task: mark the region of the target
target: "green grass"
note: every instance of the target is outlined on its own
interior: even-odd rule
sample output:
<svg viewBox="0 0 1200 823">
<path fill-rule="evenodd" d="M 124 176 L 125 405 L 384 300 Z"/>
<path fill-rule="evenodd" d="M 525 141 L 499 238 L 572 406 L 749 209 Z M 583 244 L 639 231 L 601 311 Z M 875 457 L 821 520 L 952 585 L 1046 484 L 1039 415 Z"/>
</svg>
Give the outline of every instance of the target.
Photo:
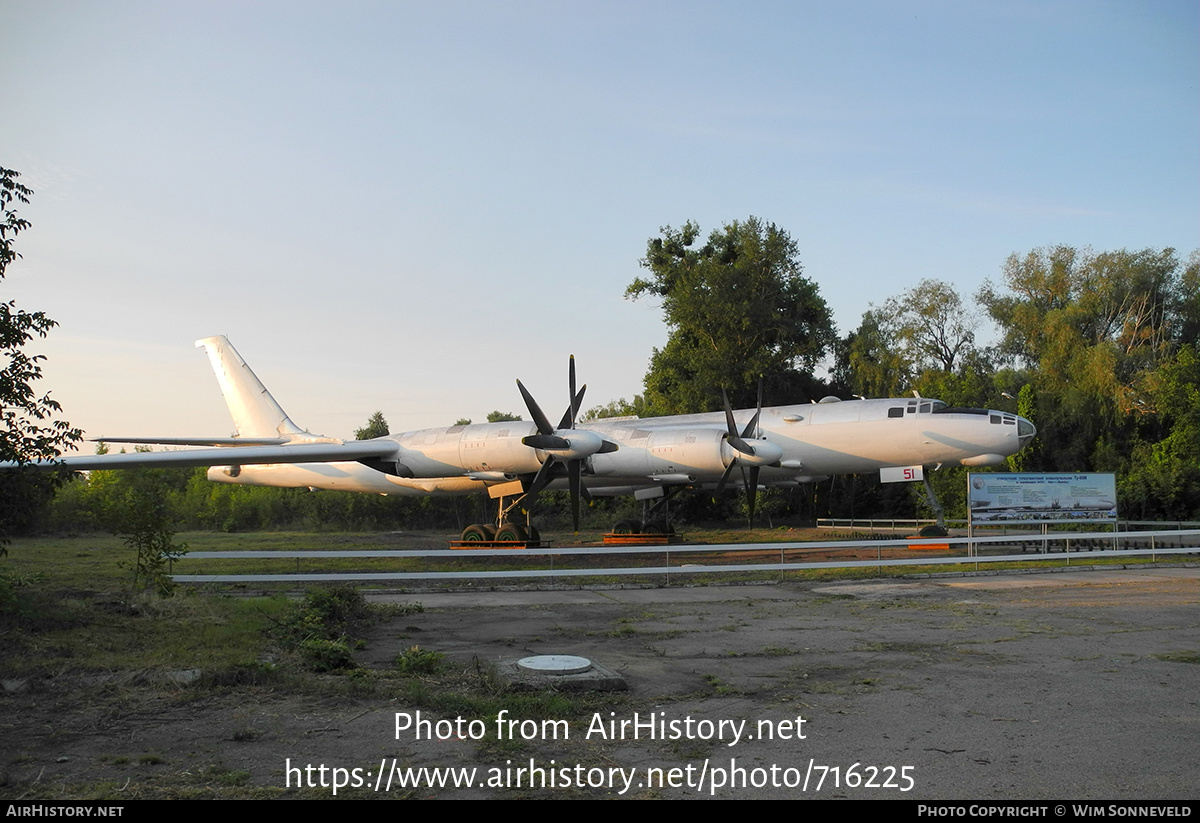
<svg viewBox="0 0 1200 823">
<path fill-rule="evenodd" d="M 1177 651 L 1175 652 L 1157 653 L 1153 655 L 1157 659 L 1170 662 L 1177 662 L 1193 664 L 1200 664 L 1200 651 Z"/>
<path fill-rule="evenodd" d="M 396 656 L 394 663 L 396 670 L 405 674 L 433 674 L 443 665 L 444 655 L 438 652 L 422 649 L 418 645 L 413 645 Z"/>
<path fill-rule="evenodd" d="M 9 614 L 0 615 L 7 641 L 0 652 L 0 672 L 10 677 L 50 674 L 199 669 L 210 675 L 218 673 L 226 677 L 238 670 L 256 668 L 267 647 L 266 633 L 274 621 L 280 619 L 290 604 L 282 598 L 177 597 L 166 599 L 143 597 L 131 603 L 115 599 L 89 599 L 78 594 L 42 590 L 22 595 L 27 601 L 34 601 L 17 621 Z"/>
</svg>

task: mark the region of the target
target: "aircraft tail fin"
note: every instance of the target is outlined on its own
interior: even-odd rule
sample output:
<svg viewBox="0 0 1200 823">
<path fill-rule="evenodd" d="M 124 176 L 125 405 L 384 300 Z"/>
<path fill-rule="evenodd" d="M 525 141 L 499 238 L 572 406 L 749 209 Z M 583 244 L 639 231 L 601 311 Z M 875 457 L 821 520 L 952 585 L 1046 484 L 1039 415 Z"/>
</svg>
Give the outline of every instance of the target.
<svg viewBox="0 0 1200 823">
<path fill-rule="evenodd" d="M 236 428 L 237 436 L 257 438 L 306 433 L 293 423 L 234 348 L 224 336 L 215 336 L 196 341 L 196 346 L 205 348 Z"/>
</svg>

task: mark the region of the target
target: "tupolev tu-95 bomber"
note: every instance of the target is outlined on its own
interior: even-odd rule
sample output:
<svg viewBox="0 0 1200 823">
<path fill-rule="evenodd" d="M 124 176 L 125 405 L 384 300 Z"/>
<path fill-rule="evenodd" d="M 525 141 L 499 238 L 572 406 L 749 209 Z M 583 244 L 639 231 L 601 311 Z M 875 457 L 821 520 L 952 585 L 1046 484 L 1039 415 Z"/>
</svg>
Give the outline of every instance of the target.
<svg viewBox="0 0 1200 823">
<path fill-rule="evenodd" d="M 530 539 L 525 527 L 508 519 L 515 508 L 528 509 L 538 494 L 549 487 L 568 489 L 577 531 L 580 498 L 626 495 L 662 502 L 684 488 L 723 490 L 736 467 L 740 473 L 752 519 L 756 492 L 760 487 L 793 486 L 842 474 L 877 472 L 907 480 L 923 480 L 922 468 L 946 465 L 995 466 L 1028 444 L 1037 431 L 1030 421 L 1005 411 L 950 407 L 937 399 L 919 398 L 840 400 L 832 396 L 811 404 L 765 407 L 758 408 L 733 411 L 726 399 L 724 412 L 641 419 L 634 417 L 581 421 L 578 414 L 586 386 L 576 390 L 574 360 L 570 360 L 568 408 L 555 426 L 520 381 L 516 381 L 532 419 L 423 429 L 361 441 L 348 441 L 309 433 L 291 420 L 224 336 L 197 341 L 208 353 L 237 432 L 226 438 L 96 437 L 103 442 L 193 447 L 181 450 L 64 457 L 55 463 L 79 470 L 131 467 L 207 467 L 211 482 L 338 490 L 389 495 L 447 495 L 485 492 L 500 500 L 496 526 L 470 526 L 462 536 L 467 541 Z"/>
</svg>

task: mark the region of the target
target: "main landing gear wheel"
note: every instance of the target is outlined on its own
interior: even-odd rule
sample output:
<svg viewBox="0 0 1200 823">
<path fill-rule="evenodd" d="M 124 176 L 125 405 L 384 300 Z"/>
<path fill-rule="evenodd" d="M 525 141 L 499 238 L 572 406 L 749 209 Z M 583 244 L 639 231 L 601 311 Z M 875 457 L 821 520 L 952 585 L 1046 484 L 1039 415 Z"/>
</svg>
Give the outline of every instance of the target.
<svg viewBox="0 0 1200 823">
<path fill-rule="evenodd" d="M 612 528 L 612 533 L 619 535 L 627 535 L 636 534 L 641 532 L 641 527 L 639 521 L 629 520 L 621 520 L 616 522 Z"/>
<path fill-rule="evenodd" d="M 524 528 L 517 524 L 505 523 L 500 525 L 495 534 L 495 540 L 498 542 L 524 542 L 528 541 L 529 537 Z"/>
<path fill-rule="evenodd" d="M 464 529 L 461 536 L 461 541 L 467 543 L 475 543 L 490 542 L 495 539 L 495 529 L 489 525 L 481 524 L 472 524 Z"/>
<path fill-rule="evenodd" d="M 651 521 L 644 524 L 641 529 L 641 533 L 649 535 L 660 535 L 668 533 L 666 525 L 663 521 L 657 520 Z"/>
</svg>

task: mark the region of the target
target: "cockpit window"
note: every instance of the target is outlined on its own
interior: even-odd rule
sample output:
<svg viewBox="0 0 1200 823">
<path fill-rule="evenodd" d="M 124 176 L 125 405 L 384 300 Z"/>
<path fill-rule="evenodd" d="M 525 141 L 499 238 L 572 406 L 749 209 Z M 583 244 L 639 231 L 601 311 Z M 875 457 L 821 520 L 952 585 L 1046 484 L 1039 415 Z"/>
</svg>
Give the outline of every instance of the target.
<svg viewBox="0 0 1200 823">
<path fill-rule="evenodd" d="M 888 409 L 888 418 L 902 418 L 904 415 L 904 407 L 893 407 Z"/>
</svg>

